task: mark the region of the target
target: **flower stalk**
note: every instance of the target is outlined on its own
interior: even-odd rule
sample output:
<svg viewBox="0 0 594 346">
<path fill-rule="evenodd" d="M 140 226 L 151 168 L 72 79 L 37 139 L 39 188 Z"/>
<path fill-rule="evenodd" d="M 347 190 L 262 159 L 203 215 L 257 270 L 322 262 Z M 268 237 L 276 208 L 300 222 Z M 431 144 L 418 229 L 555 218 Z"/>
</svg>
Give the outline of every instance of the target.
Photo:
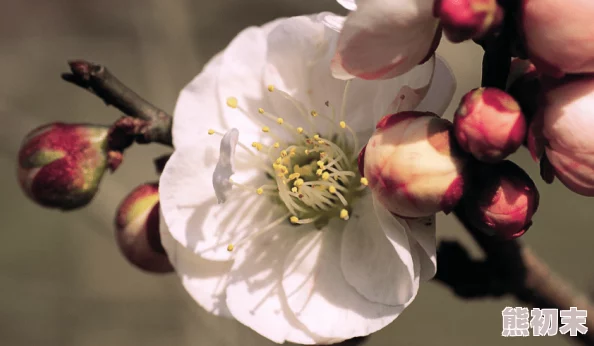
<svg viewBox="0 0 594 346">
<path fill-rule="evenodd" d="M 124 84 L 117 78 L 104 66 L 83 60 L 73 60 L 68 62 L 72 73 L 62 73 L 62 79 L 87 90 L 103 100 L 105 104 L 114 106 L 132 119 L 122 120 L 114 125 L 114 128 L 122 127 L 126 133 L 134 135 L 134 140 L 138 143 L 148 143 L 155 142 L 172 147 L 172 139 L 171 132 L 172 116 L 150 103 Z"/>
</svg>

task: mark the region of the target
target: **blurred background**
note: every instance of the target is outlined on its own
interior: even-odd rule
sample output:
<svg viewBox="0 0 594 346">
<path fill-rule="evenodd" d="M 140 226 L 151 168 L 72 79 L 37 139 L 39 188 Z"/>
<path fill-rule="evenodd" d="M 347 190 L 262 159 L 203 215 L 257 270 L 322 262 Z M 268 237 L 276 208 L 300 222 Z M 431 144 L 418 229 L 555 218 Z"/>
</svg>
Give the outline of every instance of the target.
<svg viewBox="0 0 594 346">
<path fill-rule="evenodd" d="M 82 1 L 78 0 L 0 0 L 0 175 L 0 345 L 13 346 L 45 345 L 49 346 L 268 345 L 273 344 L 236 322 L 211 316 L 203 311 L 186 295 L 175 274 L 157 276 L 143 273 L 129 265 L 120 255 L 113 239 L 113 218 L 116 205 L 136 184 L 157 180 L 151 158 L 169 151 L 156 145 L 136 146 L 127 151 L 124 163 L 115 174 L 104 179 L 99 193 L 89 207 L 75 213 L 64 213 L 40 208 L 25 198 L 16 182 L 16 156 L 22 137 L 33 128 L 51 121 L 110 123 L 119 117 L 118 111 L 104 106 L 100 100 L 85 91 L 61 81 L 60 73 L 67 71 L 66 59 L 81 58 L 105 64 L 123 81 L 155 104 L 168 111 L 173 109 L 179 90 L 197 74 L 207 59 L 220 50 L 243 28 L 264 23 L 276 17 L 323 11 L 343 11 L 333 0 L 135 0 Z M 422 286 L 415 302 L 391 325 L 373 336 L 367 345 L 423 346 L 428 345 L 572 345 L 575 341 L 563 336 L 549 337 L 503 338 L 501 312 L 504 307 L 518 305 L 511 299 L 462 301 L 439 283 L 431 282 Z M 591 250 L 594 239 L 592 201 L 571 193 L 558 183 L 548 186 L 538 179 L 538 168 L 522 148 L 513 158 L 534 177 L 541 192 L 541 204 L 532 228 L 523 239 L 555 269 L 580 289 L 589 290 L 594 279 Z M 455 45 L 443 42 L 438 51 L 450 62 L 458 79 L 457 93 L 447 115 L 450 119 L 462 94 L 479 85 L 481 50 L 471 43 Z M 477 249 L 453 218 L 439 215 L 438 237 L 461 239 L 478 254 Z"/>
</svg>

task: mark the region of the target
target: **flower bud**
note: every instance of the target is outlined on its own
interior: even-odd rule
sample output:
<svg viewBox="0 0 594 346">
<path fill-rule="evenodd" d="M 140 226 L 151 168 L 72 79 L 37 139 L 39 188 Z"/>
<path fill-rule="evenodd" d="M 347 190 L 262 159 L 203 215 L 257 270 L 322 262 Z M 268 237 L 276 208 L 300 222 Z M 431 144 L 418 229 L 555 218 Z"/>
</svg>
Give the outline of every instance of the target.
<svg viewBox="0 0 594 346">
<path fill-rule="evenodd" d="M 116 231 L 116 238 L 119 248 L 126 259 L 134 265 L 143 270 L 156 273 L 163 273 L 172 272 L 173 268 L 169 260 L 161 243 L 159 229 L 159 204 L 158 183 L 148 183 L 139 186 L 132 191 L 123 201 L 118 208 L 115 221 Z"/>
<path fill-rule="evenodd" d="M 20 184 L 25 193 L 34 201 L 46 207 L 69 210 L 81 207 L 90 202 L 97 191 L 101 179 L 109 164 L 107 148 L 108 144 L 108 127 L 76 124 L 52 123 L 38 128 L 29 133 L 23 141 L 19 153 L 19 163 L 18 176 Z"/>
<path fill-rule="evenodd" d="M 554 85 L 548 84 L 543 94 L 543 100 L 537 116 L 530 129 L 530 148 L 534 158 L 540 158 L 543 152 L 554 170 L 554 174 L 568 189 L 585 196 L 594 196 L 594 137 L 591 132 L 594 127 L 594 76 L 573 76 L 557 81 Z"/>
<path fill-rule="evenodd" d="M 528 56 L 541 72 L 558 78 L 565 74 L 578 73 L 594 73 L 594 42 L 592 38 L 594 31 L 594 0 L 521 0 L 521 7 L 520 24 Z"/>
<path fill-rule="evenodd" d="M 386 116 L 377 123 L 376 131 L 371 137 L 360 160 L 364 169 L 364 174 L 374 195 L 390 212 L 403 217 L 418 217 L 429 216 L 441 211 L 448 213 L 457 203 L 463 194 L 464 184 L 463 172 L 468 159 L 457 147 L 452 134 L 452 124 L 447 120 L 439 118 L 434 113 L 409 111 Z"/>
<path fill-rule="evenodd" d="M 505 239 L 511 239 L 516 238 L 524 234 L 532 224 L 532 218 L 538 207 L 539 201 L 539 193 L 531 178 L 518 166 L 510 161 L 504 161 L 498 164 L 485 166 L 480 169 L 473 187 L 463 201 L 464 216 L 471 225 L 484 232 Z"/>
<path fill-rule="evenodd" d="M 522 144 L 526 135 L 526 121 L 516 101 L 508 94 L 496 88 L 478 88 L 469 92 L 463 97 L 454 117 L 455 136 L 462 149 L 470 153 L 479 160 L 492 163 L 500 161 L 510 154 L 516 151 Z"/>
<path fill-rule="evenodd" d="M 496 0 L 436 0 L 434 7 L 434 15 L 440 18 L 446 37 L 451 41 L 456 43 L 471 39 L 475 39 L 480 38 L 494 29 L 500 26 L 503 18 L 503 9 L 498 5 Z"/>
</svg>

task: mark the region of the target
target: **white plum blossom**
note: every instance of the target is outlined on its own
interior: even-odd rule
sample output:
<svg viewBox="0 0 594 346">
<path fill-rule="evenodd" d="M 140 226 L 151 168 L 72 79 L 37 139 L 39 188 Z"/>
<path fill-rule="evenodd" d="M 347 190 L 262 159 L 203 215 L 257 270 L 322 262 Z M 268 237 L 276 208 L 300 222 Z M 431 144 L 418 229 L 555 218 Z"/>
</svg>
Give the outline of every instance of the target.
<svg viewBox="0 0 594 346">
<path fill-rule="evenodd" d="M 345 79 L 356 77 L 372 80 L 393 78 L 407 72 L 433 54 L 441 36 L 441 31 L 438 20 L 433 14 L 434 0 L 337 0 L 342 6 L 351 11 L 346 20 L 342 29 L 335 54 L 332 61 L 332 70 L 335 77 Z M 337 25 L 336 18 L 330 17 L 328 21 L 331 25 Z"/>
<path fill-rule="evenodd" d="M 163 245 L 185 288 L 198 304 L 213 314 L 234 318 L 276 343 L 329 344 L 375 332 L 393 321 L 415 299 L 420 281 L 433 277 L 436 270 L 435 217 L 406 220 L 395 217 L 374 200 L 358 170 L 357 155 L 382 116 L 400 110 L 416 108 L 441 114 L 450 102 L 455 85 L 447 65 L 436 57 L 397 78 L 383 81 L 339 80 L 332 77 L 329 67 L 339 33 L 323 25 L 324 14 L 276 20 L 261 27 L 251 27 L 240 32 L 224 51 L 215 56 L 197 77 L 182 90 L 174 112 L 173 137 L 175 149 L 160 178 L 160 198 L 164 224 L 161 231 Z"/>
</svg>

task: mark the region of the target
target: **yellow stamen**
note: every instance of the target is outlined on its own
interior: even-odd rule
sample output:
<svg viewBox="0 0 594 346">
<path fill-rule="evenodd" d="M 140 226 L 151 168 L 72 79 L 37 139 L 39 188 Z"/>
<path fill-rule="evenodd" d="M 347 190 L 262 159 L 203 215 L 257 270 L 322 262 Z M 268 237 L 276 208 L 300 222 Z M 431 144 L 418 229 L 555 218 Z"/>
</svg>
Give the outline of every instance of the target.
<svg viewBox="0 0 594 346">
<path fill-rule="evenodd" d="M 258 108 L 258 112 L 261 114 L 264 114 L 265 112 L 263 108 Z"/>
<path fill-rule="evenodd" d="M 340 218 L 344 220 L 348 220 L 349 218 L 349 214 L 347 210 L 346 209 L 342 209 L 340 212 Z"/>
<path fill-rule="evenodd" d="M 262 126 L 262 132 L 265 132 L 266 133 L 270 131 L 270 128 L 268 126 L 264 126 L 263 128 Z"/>
<path fill-rule="evenodd" d="M 301 134 L 305 131 L 304 130 L 302 127 L 298 127 L 297 130 L 298 133 Z"/>
<path fill-rule="evenodd" d="M 329 192 L 333 194 L 337 192 L 336 188 L 334 187 L 336 186 L 331 186 L 328 188 Z"/>
<path fill-rule="evenodd" d="M 273 144 L 274 149 L 275 148 L 279 148 L 280 147 L 280 143 L 276 142 Z"/>
<path fill-rule="evenodd" d="M 237 98 L 233 97 L 228 97 L 226 101 L 227 106 L 230 106 L 228 107 L 236 109 L 238 105 L 238 101 Z"/>
<path fill-rule="evenodd" d="M 273 92 L 275 89 L 274 85 L 268 85 L 268 86 L 267 88 L 269 92 Z"/>
<path fill-rule="evenodd" d="M 299 219 L 295 216 L 291 216 L 290 218 L 290 222 L 295 224 L 298 223 Z"/>
<path fill-rule="evenodd" d="M 229 244 L 227 248 L 227 251 L 232 252 L 234 250 L 234 246 L 233 244 Z"/>
<path fill-rule="evenodd" d="M 256 191 L 258 195 L 262 195 L 264 191 L 263 188 L 258 188 Z"/>
<path fill-rule="evenodd" d="M 369 183 L 367 178 L 363 177 L 360 179 L 360 183 L 365 186 L 368 186 L 368 182 Z"/>
<path fill-rule="evenodd" d="M 331 175 L 327 172 L 323 172 L 322 176 L 322 180 L 328 180 L 330 176 Z"/>
<path fill-rule="evenodd" d="M 339 123 L 339 124 L 342 129 L 345 129 L 346 127 L 346 122 L 342 121 Z"/>
<path fill-rule="evenodd" d="M 209 135 L 212 135 L 216 132 L 212 129 L 209 129 L 208 132 Z"/>
<path fill-rule="evenodd" d="M 316 117 L 318 116 L 318 113 L 314 110 L 313 110 L 310 112 L 311 116 Z"/>
<path fill-rule="evenodd" d="M 297 193 L 298 191 L 299 190 L 295 187 L 294 187 L 290 190 L 294 193 Z"/>
<path fill-rule="evenodd" d="M 300 178 L 298 179 L 294 182 L 294 186 L 299 187 L 303 185 L 304 184 L 304 180 Z"/>
<path fill-rule="evenodd" d="M 284 123 L 284 119 L 282 118 L 278 118 L 277 121 L 278 124 L 282 125 Z"/>
<path fill-rule="evenodd" d="M 282 158 L 286 157 L 288 154 L 286 150 L 282 150 L 280 154 Z"/>
<path fill-rule="evenodd" d="M 300 177 L 300 173 L 293 173 L 289 175 L 289 179 L 291 180 L 296 179 Z"/>
<path fill-rule="evenodd" d="M 316 171 L 316 175 L 320 176 L 321 174 L 322 176 L 323 170 L 321 169 L 319 169 Z"/>
</svg>

